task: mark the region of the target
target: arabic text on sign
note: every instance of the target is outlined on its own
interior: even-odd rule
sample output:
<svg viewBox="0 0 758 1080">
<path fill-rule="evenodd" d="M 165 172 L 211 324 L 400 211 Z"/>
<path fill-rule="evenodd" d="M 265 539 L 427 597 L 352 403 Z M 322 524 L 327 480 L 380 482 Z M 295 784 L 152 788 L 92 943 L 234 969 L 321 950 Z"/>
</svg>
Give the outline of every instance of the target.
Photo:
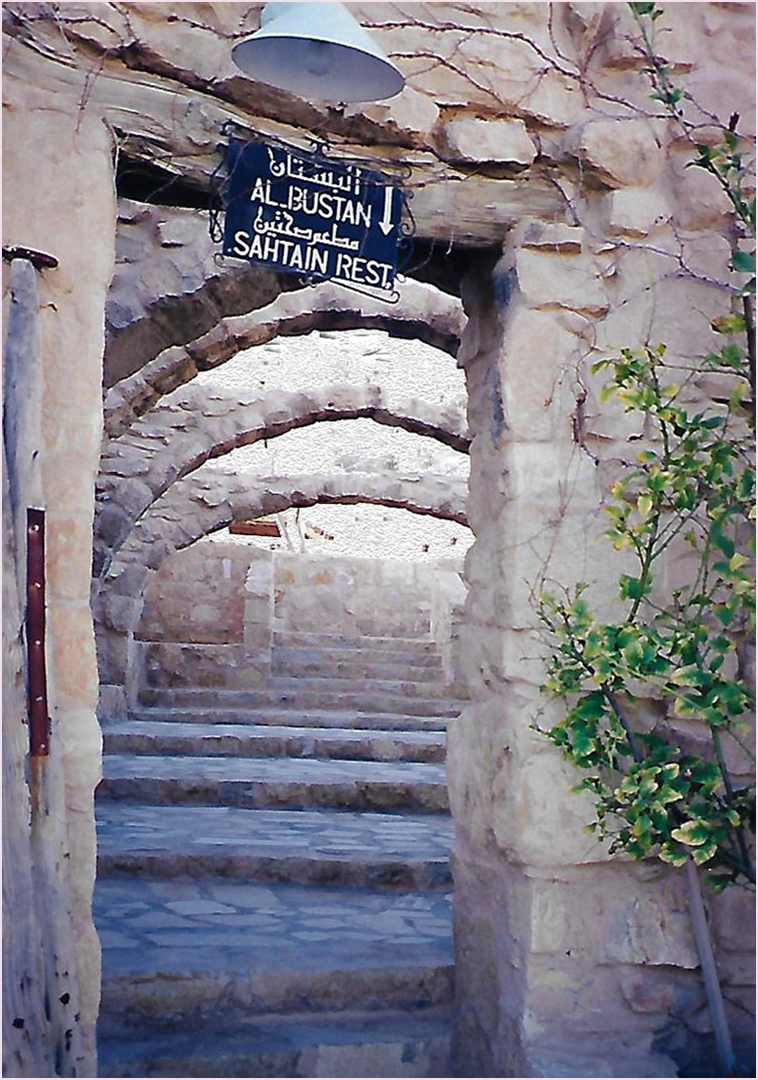
<svg viewBox="0 0 758 1080">
<path fill-rule="evenodd" d="M 224 242 L 224 253 L 315 276 L 374 287 L 383 291 L 392 290 L 396 269 L 400 200 L 395 198 L 394 188 L 378 182 L 376 175 L 355 166 L 342 166 L 315 160 L 304 160 L 291 153 L 260 144 L 249 144 L 240 154 L 232 169 Z"/>
</svg>

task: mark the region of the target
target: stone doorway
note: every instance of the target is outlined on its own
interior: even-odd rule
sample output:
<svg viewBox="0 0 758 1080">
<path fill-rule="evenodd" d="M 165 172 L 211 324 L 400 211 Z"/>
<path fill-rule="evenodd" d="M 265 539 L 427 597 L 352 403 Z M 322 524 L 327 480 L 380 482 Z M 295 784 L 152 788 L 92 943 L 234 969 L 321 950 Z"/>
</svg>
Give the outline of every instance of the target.
<svg viewBox="0 0 758 1080">
<path fill-rule="evenodd" d="M 444 729 L 461 710 L 464 694 L 458 647 L 463 604 L 462 557 L 472 540 L 465 519 L 465 429 L 441 391 L 445 381 L 434 349 L 416 359 L 434 380 L 437 400 L 395 393 L 388 377 L 369 417 L 359 412 L 374 390 L 307 390 L 336 363 L 343 378 L 375 355 L 386 370 L 398 365 L 385 334 L 368 330 L 352 343 L 353 359 L 339 352 L 348 333 L 311 334 L 300 343 L 310 360 L 320 347 L 322 366 L 259 348 L 255 362 L 240 356 L 237 385 L 278 365 L 287 381 L 305 380 L 305 409 L 291 390 L 277 399 L 307 426 L 237 450 L 180 477 L 139 513 L 132 534 L 114 546 L 100 596 L 102 657 L 108 662 L 126 649 L 119 695 L 126 717 L 104 718 L 104 776 L 98 799 L 100 854 L 94 913 L 104 948 L 100 1054 L 102 1075 L 166 1073 L 216 1075 L 233 1068 L 249 1076 L 275 1060 L 282 1075 L 334 1075 L 334 1070 L 402 1076 L 442 1075 L 450 1070 L 452 967 L 449 849 L 452 837 L 444 775 Z M 277 541 L 218 530 L 220 522 L 251 520 L 275 498 Z M 178 399 L 180 410 L 229 412 L 217 378 Z M 113 590 L 131 583 L 132 630 L 112 626 Z M 139 437 L 172 430 L 171 394 L 154 420 L 144 412 Z M 309 425 L 317 403 L 357 418 Z M 121 477 L 108 464 L 104 490 L 118 506 Z M 305 462 L 333 470 L 325 475 L 287 476 Z M 104 459 L 123 472 L 120 436 Z M 241 964 L 255 987 L 240 997 Z M 176 465 L 177 455 L 169 439 L 164 456 Z M 374 558 L 350 556 L 359 544 Z"/>
</svg>

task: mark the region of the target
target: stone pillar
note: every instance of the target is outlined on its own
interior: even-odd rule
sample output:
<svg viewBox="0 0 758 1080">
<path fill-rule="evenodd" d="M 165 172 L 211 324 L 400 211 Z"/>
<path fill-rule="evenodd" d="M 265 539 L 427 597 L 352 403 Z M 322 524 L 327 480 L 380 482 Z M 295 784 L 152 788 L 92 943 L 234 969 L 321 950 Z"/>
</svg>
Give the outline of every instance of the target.
<svg viewBox="0 0 758 1080">
<path fill-rule="evenodd" d="M 274 557 L 270 551 L 250 549 L 252 559 L 246 578 L 243 634 L 247 657 L 263 672 L 270 667 L 273 636 L 274 614 Z"/>
<path fill-rule="evenodd" d="M 693 1004 L 700 992 L 681 875 L 657 862 L 634 864 L 613 859 L 583 827 L 593 816 L 590 803 L 568 791 L 579 779 L 548 740 L 532 727 L 545 703 L 538 690 L 545 676 L 535 635 L 534 592 L 544 574 L 562 583 L 610 581 L 620 568 L 598 537 L 602 530 L 600 471 L 575 440 L 583 352 L 581 328 L 602 318 L 609 302 L 581 229 L 523 224 L 493 268 L 482 259 L 463 283 L 469 321 L 461 353 L 469 388 L 469 424 L 473 436 L 468 519 L 477 538 L 466 558 L 468 593 L 463 663 L 472 701 L 449 731 L 448 774 L 455 826 L 456 1049 L 461 1076 L 674 1076 L 674 1062 L 654 1051 L 654 1041 L 680 1009 Z"/>
<path fill-rule="evenodd" d="M 428 576 L 431 599 L 430 630 L 431 636 L 438 646 L 441 652 L 446 680 L 450 685 L 461 685 L 459 656 L 460 650 L 460 618 L 465 606 L 466 588 L 461 578 L 462 564 L 450 560 L 446 560 L 426 566 L 422 565 L 419 569 Z"/>
<path fill-rule="evenodd" d="M 56 953 L 56 934 L 65 932 L 73 943 L 78 979 L 78 1018 L 81 1052 L 68 1057 L 64 1047 L 63 1075 L 95 1075 L 95 1027 L 100 993 L 100 951 L 90 912 L 95 869 L 94 789 L 100 777 L 100 732 L 95 716 L 98 687 L 90 597 L 94 489 L 102 431 L 101 389 L 105 298 L 114 263 L 115 205 L 110 135 L 96 111 L 79 102 L 78 93 L 48 93 L 8 76 L 4 81 L 4 137 L 7 149 L 4 160 L 3 244 L 43 250 L 57 257 L 58 266 L 39 277 L 41 357 L 43 386 L 40 461 L 42 491 L 47 511 L 48 689 L 52 728 L 46 792 L 46 818 L 56 826 L 43 840 L 36 853 L 60 879 L 68 912 L 68 928 L 44 927 L 44 948 Z"/>
</svg>

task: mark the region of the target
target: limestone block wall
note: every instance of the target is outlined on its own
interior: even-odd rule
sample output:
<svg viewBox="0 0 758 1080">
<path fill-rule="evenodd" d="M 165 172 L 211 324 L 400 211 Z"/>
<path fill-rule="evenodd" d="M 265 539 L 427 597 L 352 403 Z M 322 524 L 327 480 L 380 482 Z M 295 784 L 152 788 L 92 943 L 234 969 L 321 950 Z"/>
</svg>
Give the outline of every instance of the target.
<svg viewBox="0 0 758 1080">
<path fill-rule="evenodd" d="M 600 401 L 600 382 L 589 373 L 593 359 L 642 340 L 666 343 L 673 364 L 701 355 L 709 338 L 708 321 L 724 310 L 729 244 L 711 231 L 689 233 L 685 247 L 692 273 L 669 275 L 673 236 L 662 223 L 654 245 L 630 240 L 639 228 L 645 192 L 662 196 L 672 217 L 684 210 L 662 130 L 599 123 L 590 145 L 616 190 L 602 194 L 582 190 L 583 225 L 567 226 L 527 220 L 513 230 L 497 262 L 473 268 L 464 292 L 469 319 L 461 354 L 468 378 L 471 474 L 468 512 L 476 539 L 466 558 L 468 593 L 463 664 L 473 700 L 449 734 L 448 774 L 455 822 L 455 918 L 459 1056 L 465 1076 L 677 1075 L 677 1069 L 714 1068 L 707 1010 L 682 873 L 653 860 L 637 864 L 613 858 L 582 827 L 594 815 L 587 800 L 567 793 L 578 777 L 533 726 L 550 727 L 555 711 L 538 692 L 545 672 L 535 627 L 535 594 L 543 583 L 589 583 L 591 603 L 601 612 L 613 612 L 617 577 L 627 567 L 601 535 L 603 494 L 619 465 L 644 435 L 629 415 Z M 710 901 L 711 931 L 718 954 L 728 1018 L 744 1068 L 751 1068 L 751 1020 L 743 1005 L 755 980 L 752 951 L 737 962 L 721 913 L 753 902 L 738 892 Z M 622 206 L 627 195 L 634 215 L 600 237 L 594 229 L 609 201 Z M 683 566 L 674 545 L 662 588 L 671 589 Z M 702 381 L 690 385 L 683 399 L 703 402 L 714 390 Z M 702 746 L 693 727 L 666 716 L 690 744 Z M 749 775 L 750 760 L 734 757 L 735 777 Z"/>
<path fill-rule="evenodd" d="M 200 542 L 180 552 L 164 564 L 146 588 L 141 619 L 136 635 L 139 639 L 153 641 L 178 641 L 209 644 L 241 643 L 244 637 L 245 583 L 253 553 L 238 545 L 212 545 Z"/>
<path fill-rule="evenodd" d="M 435 566 L 434 588 L 432 594 L 431 625 L 431 635 L 441 648 L 444 668 L 448 681 L 464 692 L 466 685 L 462 662 L 465 610 L 467 591 L 464 574 L 463 560 L 438 560 Z"/>
<path fill-rule="evenodd" d="M 148 582 L 132 660 L 134 670 L 127 673 L 131 701 L 141 688 L 206 686 L 230 689 L 253 688 L 263 683 L 269 675 L 273 632 L 293 631 L 353 636 L 433 637 L 442 648 L 449 680 L 454 682 L 461 665 L 457 657 L 458 625 L 464 592 L 459 563 L 419 564 L 397 560 L 338 558 L 265 551 L 251 544 L 227 544 L 203 540 L 170 556 Z"/>
<path fill-rule="evenodd" d="M 398 560 L 378 560 L 355 558 L 335 558 L 277 553 L 275 561 L 275 592 L 274 623 L 277 630 L 353 635 L 414 637 L 430 636 L 433 586 L 433 570 L 428 567 Z"/>
<path fill-rule="evenodd" d="M 215 686 L 230 689 L 253 688 L 265 680 L 270 666 L 271 612 L 273 597 L 273 573 L 271 553 L 249 546 L 200 542 L 174 554 L 148 582 L 140 621 L 135 636 L 137 640 L 134 661 L 137 669 L 136 692 L 143 687 Z"/>
</svg>

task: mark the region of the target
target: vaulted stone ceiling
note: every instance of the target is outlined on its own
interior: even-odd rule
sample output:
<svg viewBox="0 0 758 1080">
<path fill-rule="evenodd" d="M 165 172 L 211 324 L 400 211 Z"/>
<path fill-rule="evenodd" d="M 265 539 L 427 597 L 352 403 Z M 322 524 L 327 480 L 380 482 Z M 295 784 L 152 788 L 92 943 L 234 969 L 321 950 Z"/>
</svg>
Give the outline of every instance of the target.
<svg viewBox="0 0 758 1080">
<path fill-rule="evenodd" d="M 456 410 L 436 408 L 416 399 L 390 399 L 379 387 L 326 386 L 307 393 L 290 393 L 275 391 L 243 401 L 235 394 L 190 387 L 168 396 L 162 406 L 153 410 L 125 434 L 108 445 L 104 453 L 97 488 L 94 569 L 99 576 L 107 571 L 114 553 L 119 549 L 148 507 L 182 477 L 199 468 L 208 459 L 226 453 L 232 448 L 275 436 L 294 428 L 327 421 L 363 417 L 430 437 L 466 454 L 470 442 L 464 418 Z"/>
</svg>

